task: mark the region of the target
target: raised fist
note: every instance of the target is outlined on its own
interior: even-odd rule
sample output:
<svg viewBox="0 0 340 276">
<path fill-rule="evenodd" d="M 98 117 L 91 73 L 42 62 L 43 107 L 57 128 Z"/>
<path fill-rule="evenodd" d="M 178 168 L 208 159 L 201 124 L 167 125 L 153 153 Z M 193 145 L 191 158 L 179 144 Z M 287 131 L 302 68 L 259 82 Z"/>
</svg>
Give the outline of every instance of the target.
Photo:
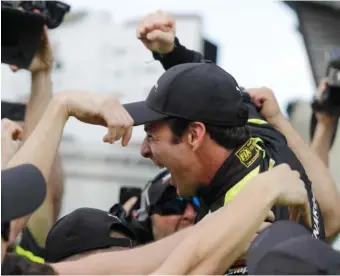
<svg viewBox="0 0 340 276">
<path fill-rule="evenodd" d="M 170 53 L 174 49 L 175 41 L 175 19 L 170 13 L 162 11 L 158 11 L 150 14 L 141 20 L 137 27 L 136 34 L 138 39 L 140 39 L 146 47 L 151 51 L 161 54 L 165 54 Z"/>
<path fill-rule="evenodd" d="M 265 118 L 268 122 L 272 123 L 276 120 L 275 119 L 282 115 L 279 105 L 273 91 L 271 89 L 264 87 L 260 87 L 262 88 L 255 88 L 247 89 L 247 91 L 250 95 L 253 102 L 260 111 L 261 115 L 265 117 Z"/>
</svg>

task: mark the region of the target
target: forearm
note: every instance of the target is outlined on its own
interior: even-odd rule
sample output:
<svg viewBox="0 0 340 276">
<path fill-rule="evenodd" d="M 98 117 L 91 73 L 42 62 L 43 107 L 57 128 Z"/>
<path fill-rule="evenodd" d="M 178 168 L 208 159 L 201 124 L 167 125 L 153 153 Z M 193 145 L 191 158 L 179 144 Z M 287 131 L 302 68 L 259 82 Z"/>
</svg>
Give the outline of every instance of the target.
<svg viewBox="0 0 340 276">
<path fill-rule="evenodd" d="M 47 194 L 45 200 L 41 206 L 33 213 L 29 220 L 27 225 L 33 236 L 40 247 L 44 247 L 48 233 L 54 224 L 57 220 L 59 216 L 60 211 L 64 185 L 63 181 L 63 177 L 61 169 L 61 162 L 58 153 L 53 163 L 47 184 Z"/>
<path fill-rule="evenodd" d="M 191 233 L 193 227 L 190 227 L 161 240 L 150 244 L 133 249 L 122 251 L 106 253 L 101 253 L 90 256 L 78 261 L 68 262 L 64 262 L 53 264 L 54 269 L 61 275 L 66 274 L 70 275 L 101 274 L 110 275 L 108 274 L 134 275 L 146 275 L 151 273 L 161 265 L 181 241 Z"/>
<path fill-rule="evenodd" d="M 276 199 L 277 195 L 274 185 L 271 183 L 262 183 L 255 179 L 238 194 L 228 205 L 209 215 L 209 217 L 195 226 L 191 235 L 186 238 L 177 248 L 160 268 L 153 274 L 194 274 L 198 275 L 213 274 L 223 274 L 230 266 L 242 253 L 258 230 Z M 213 238 L 207 238 L 210 233 L 214 233 Z M 257 209 L 257 213 L 252 211 Z"/>
<path fill-rule="evenodd" d="M 24 125 L 24 132 L 25 140 L 27 140 L 41 119 L 52 97 L 52 90 L 51 71 L 39 71 L 32 73 L 32 81 L 30 99 L 27 104 Z M 47 183 L 47 192 L 45 200 L 38 210 L 35 211 L 29 218 L 28 226 L 32 234 L 40 246 L 44 246 L 47 234 L 54 222 L 53 213 L 53 190 L 50 179 Z M 24 225 L 20 226 L 24 228 Z"/>
<path fill-rule="evenodd" d="M 175 41 L 175 47 L 173 51 L 169 53 L 164 55 L 160 55 L 157 53 L 153 52 L 153 56 L 155 59 L 160 61 L 164 69 L 167 70 L 172 67 L 181 64 L 186 63 L 203 62 L 204 58 L 202 54 L 198 52 L 191 50 L 187 49 L 187 48 L 180 44 L 178 38 L 176 38 Z"/>
<path fill-rule="evenodd" d="M 24 129 L 25 141 L 30 135 L 36 126 L 43 115 L 47 106 L 51 99 L 52 95 L 52 89 L 51 72 L 47 71 L 41 71 L 32 73 L 32 81 L 30 99 L 26 107 L 25 119 L 24 124 Z"/>
<path fill-rule="evenodd" d="M 44 114 L 36 127 L 23 145 L 10 161 L 6 167 L 13 167 L 22 164 L 29 163 L 34 165 L 40 169 L 46 181 L 48 181 L 50 174 L 58 149 L 64 126 L 67 120 L 67 114 L 58 100 L 55 100 L 50 102 L 45 113 Z M 37 222 L 41 221 L 41 214 L 47 212 L 51 214 L 50 205 L 46 204 L 46 200 L 50 200 L 50 198 L 46 197 L 45 201 L 42 205 L 42 213 L 38 213 Z M 20 230 L 23 226 L 24 227 L 30 217 L 26 215 L 25 219 L 19 221 L 20 223 L 14 227 Z M 46 222 L 45 220 L 44 224 L 39 224 L 39 229 L 43 229 L 45 233 L 47 229 L 52 222 Z M 42 237 L 38 242 L 40 244 L 44 242 Z M 53 219 L 50 216 L 48 220 Z"/>
<path fill-rule="evenodd" d="M 328 158 L 331 147 L 332 139 L 334 131 L 334 126 L 325 124 L 320 122 L 321 123 L 317 123 L 315 130 L 314 136 L 311 145 L 312 149 L 316 152 L 325 165 L 328 167 L 329 163 L 329 158 Z"/>
<path fill-rule="evenodd" d="M 50 185 L 51 189 L 52 200 L 53 210 L 53 221 L 55 222 L 58 220 L 62 204 L 62 202 L 64 191 L 64 174 L 62 166 L 61 158 L 59 154 L 57 154 L 54 164 L 53 164 L 48 185 Z"/>
<path fill-rule="evenodd" d="M 317 155 L 309 146 L 292 126 L 289 121 L 282 116 L 280 116 L 270 123 L 282 133 L 286 137 L 288 144 L 302 164 L 308 176 L 312 182 L 312 188 L 319 203 L 324 220 L 327 238 L 331 238 L 339 231 L 340 209 L 340 197 L 336 185 L 331 176 L 330 172 L 322 161 Z"/>
</svg>

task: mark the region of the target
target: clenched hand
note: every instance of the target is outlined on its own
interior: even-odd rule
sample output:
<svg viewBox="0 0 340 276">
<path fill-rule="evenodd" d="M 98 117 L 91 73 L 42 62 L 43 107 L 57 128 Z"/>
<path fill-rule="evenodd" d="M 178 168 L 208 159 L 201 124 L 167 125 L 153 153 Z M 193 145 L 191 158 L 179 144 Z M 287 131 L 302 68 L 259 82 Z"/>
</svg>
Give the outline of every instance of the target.
<svg viewBox="0 0 340 276">
<path fill-rule="evenodd" d="M 130 140 L 132 135 L 133 120 L 130 115 L 120 103 L 119 100 L 109 95 L 97 93 L 92 93 L 80 91 L 67 91 L 60 93 L 56 96 L 56 100 L 60 102 L 66 110 L 68 116 L 72 116 L 85 123 L 104 126 L 108 128 L 108 133 L 103 138 L 103 142 L 113 143 L 118 140 L 122 139 L 122 145 L 126 146 Z"/>
<path fill-rule="evenodd" d="M 175 19 L 170 13 L 162 11 L 158 11 L 150 14 L 141 20 L 137 27 L 136 34 L 137 38 L 141 40 L 145 46 L 147 48 L 151 51 L 161 54 L 165 54 L 169 53 L 174 49 L 175 39 Z"/>
</svg>

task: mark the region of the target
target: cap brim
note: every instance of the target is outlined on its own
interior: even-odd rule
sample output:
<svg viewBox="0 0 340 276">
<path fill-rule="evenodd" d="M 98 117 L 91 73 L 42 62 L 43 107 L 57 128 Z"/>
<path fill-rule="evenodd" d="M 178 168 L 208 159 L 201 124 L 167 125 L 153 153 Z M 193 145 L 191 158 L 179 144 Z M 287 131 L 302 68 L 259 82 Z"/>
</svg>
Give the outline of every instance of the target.
<svg viewBox="0 0 340 276">
<path fill-rule="evenodd" d="M 170 116 L 160 113 L 148 107 L 145 101 L 141 101 L 139 102 L 130 103 L 126 104 L 123 104 L 124 107 L 128 112 L 134 121 L 134 126 L 137 126 L 152 122 L 161 120 L 166 118 Z"/>
<path fill-rule="evenodd" d="M 1 175 L 1 222 L 9 222 L 14 219 L 19 218 L 31 213 L 39 207 L 45 198 L 46 192 L 46 182 L 40 170 L 31 164 L 26 164 L 8 169 L 2 170 Z"/>
</svg>

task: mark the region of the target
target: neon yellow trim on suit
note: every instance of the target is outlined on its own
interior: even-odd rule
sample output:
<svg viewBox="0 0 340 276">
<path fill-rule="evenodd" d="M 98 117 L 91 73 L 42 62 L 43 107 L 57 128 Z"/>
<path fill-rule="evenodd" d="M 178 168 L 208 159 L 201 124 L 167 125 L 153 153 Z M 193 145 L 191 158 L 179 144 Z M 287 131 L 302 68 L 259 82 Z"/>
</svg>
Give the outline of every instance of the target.
<svg viewBox="0 0 340 276">
<path fill-rule="evenodd" d="M 21 246 L 17 245 L 15 248 L 15 250 L 16 254 L 27 257 L 30 260 L 34 262 L 43 264 L 45 262 L 43 258 L 36 256 L 33 253 L 22 248 Z"/>
<path fill-rule="evenodd" d="M 260 170 L 260 166 L 257 167 L 249 173 L 243 178 L 227 192 L 225 196 L 224 205 L 225 205 L 229 202 L 237 195 L 247 182 L 253 178 L 254 176 L 258 175 Z"/>
<path fill-rule="evenodd" d="M 266 124 L 268 123 L 264 120 L 260 119 L 254 119 L 256 118 L 252 119 L 248 119 L 248 123 L 259 124 L 259 125 Z"/>
</svg>

